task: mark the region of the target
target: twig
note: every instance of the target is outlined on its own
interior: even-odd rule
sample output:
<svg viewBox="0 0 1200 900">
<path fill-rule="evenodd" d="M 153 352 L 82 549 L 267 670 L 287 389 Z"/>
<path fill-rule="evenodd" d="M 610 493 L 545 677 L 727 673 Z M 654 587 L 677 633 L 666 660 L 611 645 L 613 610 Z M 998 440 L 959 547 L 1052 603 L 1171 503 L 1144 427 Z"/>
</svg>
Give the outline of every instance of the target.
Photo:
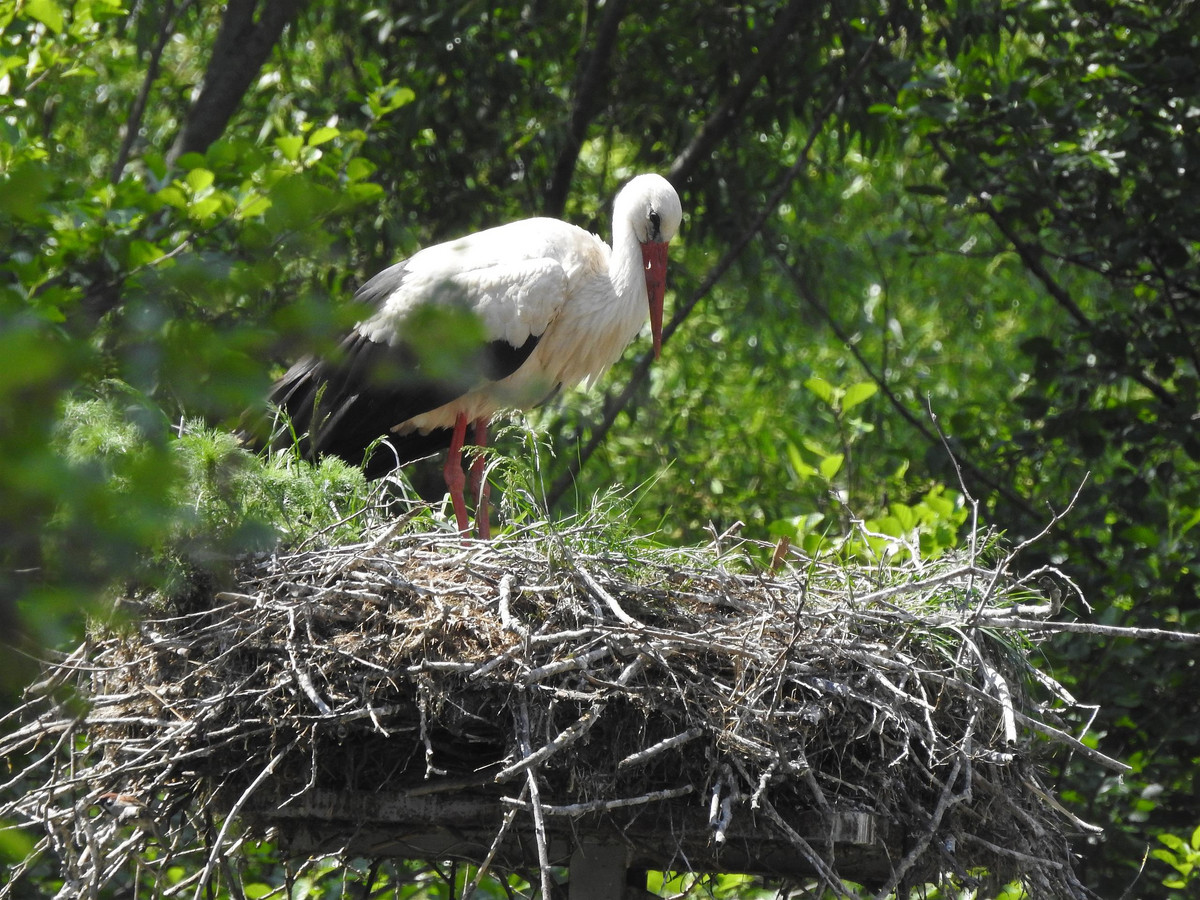
<svg viewBox="0 0 1200 900">
<path fill-rule="evenodd" d="M 724 765 L 718 778 L 713 784 L 710 801 L 709 826 L 712 831 L 712 840 L 719 846 L 724 844 L 727 830 L 732 821 L 733 805 L 741 796 L 729 765 Z"/>
<path fill-rule="evenodd" d="M 938 832 L 943 817 L 950 807 L 967 799 L 969 787 L 969 782 L 962 793 L 955 793 L 954 787 L 963 768 L 965 757 L 960 753 L 956 758 L 950 772 L 945 781 L 936 807 L 926 828 L 909 851 L 895 868 L 889 878 L 875 895 L 875 900 L 885 900 L 913 867 L 924 853 Z"/>
<path fill-rule="evenodd" d="M 1051 633 L 1069 633 L 1110 636 L 1135 640 L 1159 641 L 1192 644 L 1200 644 L 1200 634 L 1162 629 L 1107 625 L 1097 623 L 1077 622 L 1053 622 L 998 615 L 989 615 L 978 620 L 978 625 Z"/>
<path fill-rule="evenodd" d="M 536 844 L 541 882 L 542 900 L 552 900 L 552 880 L 549 860 L 548 845 L 540 797 L 540 789 L 537 781 L 534 762 L 524 766 L 530 799 L 530 803 L 535 829 Z M 520 746 L 527 760 L 532 759 L 530 739 L 530 728 L 527 698 L 523 693 L 520 698 L 518 731 Z"/>
<path fill-rule="evenodd" d="M 992 667 L 980 658 L 980 666 L 986 687 L 993 692 L 1001 708 L 1005 745 L 1014 746 L 1017 742 L 1017 736 L 1012 695 L 1006 680 Z"/>
<path fill-rule="evenodd" d="M 662 740 L 651 746 L 623 758 L 617 765 L 618 770 L 643 764 L 652 758 L 662 753 L 691 741 L 703 735 L 703 730 L 696 726 L 684 732 Z"/>
<path fill-rule="evenodd" d="M 614 597 L 597 582 L 586 569 L 578 565 L 576 570 L 581 578 L 595 597 L 603 602 L 616 617 L 620 621 L 625 625 L 634 628 L 640 628 L 644 626 L 639 621 L 625 613 Z"/>
<path fill-rule="evenodd" d="M 853 900 L 853 896 L 847 891 L 838 875 L 802 836 L 786 822 L 771 803 L 764 799 L 761 803 L 762 808 L 771 820 L 797 849 L 830 890 L 837 896 Z"/>
<path fill-rule="evenodd" d="M 228 812 L 214 841 L 206 863 L 196 887 L 192 900 L 199 900 L 217 862 L 221 856 L 226 834 L 254 792 L 274 771 L 277 766 L 296 745 L 299 741 L 294 741 L 274 755 L 240 796 Z"/>
<path fill-rule="evenodd" d="M 1063 731 L 1014 709 L 1013 714 L 1017 722 L 1069 747 L 1095 763 L 1120 774 L 1129 774 L 1133 768 L 1088 746 L 1078 739 Z M 939 673 L 929 672 L 925 676 L 955 690 L 991 700 L 990 696 L 972 685 L 948 677 Z"/>
<path fill-rule="evenodd" d="M 528 629 L 513 618 L 509 606 L 512 593 L 513 575 L 507 572 L 502 578 L 498 587 L 499 612 L 503 626 L 524 638 L 529 636 Z"/>
<path fill-rule="evenodd" d="M 1041 540 L 1050 533 L 1057 524 L 1070 514 L 1082 492 L 1090 476 L 1089 472 L 1083 478 L 1065 507 L 1059 511 L 1051 510 L 1051 518 L 1038 532 L 1023 541 L 1007 553 L 1003 561 L 995 570 L 988 593 L 990 594 L 992 589 L 1003 573 L 1009 571 L 1011 565 L 1024 550 Z"/>
<path fill-rule="evenodd" d="M 974 562 L 938 575 L 922 577 L 918 582 L 903 583 L 855 597 L 853 602 L 859 606 L 867 606 L 873 603 L 880 602 L 902 594 L 912 593 L 916 589 L 924 590 L 964 578 L 969 578 L 976 570 Z"/>
<path fill-rule="evenodd" d="M 588 668 L 591 664 L 612 654 L 612 650 L 606 645 L 575 657 L 557 660 L 527 672 L 523 680 L 526 685 L 531 685 L 539 681 L 571 671 Z"/>
<path fill-rule="evenodd" d="M 500 847 L 514 820 L 519 809 L 524 808 L 522 804 L 529 791 L 528 783 L 522 786 L 522 790 L 513 807 L 506 811 L 496 835 L 492 842 L 484 859 L 477 868 L 475 875 L 470 884 L 463 891 L 462 900 L 470 900 L 490 867 Z M 507 798 L 502 798 L 506 802 L 514 802 Z"/>
<path fill-rule="evenodd" d="M 496 783 L 503 783 L 514 776 L 539 764 L 552 755 L 573 744 L 585 735 L 595 725 L 604 709 L 604 704 L 597 703 L 568 728 L 564 729 L 551 741 L 535 752 L 527 753 L 524 758 L 500 771 L 495 777 Z"/>
<path fill-rule="evenodd" d="M 291 607 L 288 611 L 289 624 L 288 641 L 287 647 L 289 657 L 291 661 L 293 673 L 298 684 L 305 694 L 324 716 L 333 716 L 333 710 L 320 696 L 317 692 L 306 669 L 300 666 L 295 650 L 296 638 L 296 626 L 295 609 Z"/>
<path fill-rule="evenodd" d="M 575 818 L 600 812 L 606 812 L 685 796 L 694 792 L 692 785 L 685 785 L 680 787 L 655 791 L 634 797 L 599 800 L 574 804 L 553 806 L 542 804 L 541 809 L 544 815 Z M 508 806 L 528 810 L 532 808 L 531 803 L 518 799 L 503 797 L 502 802 Z"/>
<path fill-rule="evenodd" d="M 1104 829 L 1086 822 L 1080 819 L 1067 809 L 1054 797 L 1038 785 L 1034 784 L 1027 776 L 1021 779 L 1029 789 L 1045 803 L 1055 809 L 1071 821 L 1082 830 L 1094 834 L 1101 834 Z"/>
</svg>

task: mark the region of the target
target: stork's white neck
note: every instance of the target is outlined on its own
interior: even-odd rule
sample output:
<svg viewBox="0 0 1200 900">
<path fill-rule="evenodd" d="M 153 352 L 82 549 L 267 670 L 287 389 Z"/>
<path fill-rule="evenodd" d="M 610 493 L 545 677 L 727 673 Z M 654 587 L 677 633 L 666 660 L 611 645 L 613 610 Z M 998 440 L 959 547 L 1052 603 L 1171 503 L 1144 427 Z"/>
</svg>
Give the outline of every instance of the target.
<svg viewBox="0 0 1200 900">
<path fill-rule="evenodd" d="M 609 268 L 611 281 L 621 306 L 629 310 L 639 311 L 638 328 L 648 313 L 648 301 L 643 259 L 640 244 L 627 217 L 614 217 L 613 228 L 613 242 Z"/>
</svg>

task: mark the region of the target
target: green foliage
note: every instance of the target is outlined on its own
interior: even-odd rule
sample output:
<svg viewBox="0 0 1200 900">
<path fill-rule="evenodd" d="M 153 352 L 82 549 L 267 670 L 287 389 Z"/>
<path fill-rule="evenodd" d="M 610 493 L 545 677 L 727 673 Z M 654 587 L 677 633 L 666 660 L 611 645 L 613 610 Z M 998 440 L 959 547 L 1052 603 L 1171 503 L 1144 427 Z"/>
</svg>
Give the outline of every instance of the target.
<svg viewBox="0 0 1200 900">
<path fill-rule="evenodd" d="M 368 502 L 368 489 L 360 470 L 330 458 L 313 467 L 286 453 L 264 460 L 246 452 L 232 434 L 193 423 L 183 426 L 177 436 L 164 421 L 154 430 L 137 420 L 149 414 L 145 406 L 124 407 L 111 399 L 67 403 L 54 443 L 71 482 L 88 487 L 63 498 L 42 535 L 44 559 L 58 572 L 81 566 L 80 579 L 89 574 L 100 579 L 149 584 L 170 591 L 172 583 L 183 583 L 199 569 L 222 573 L 239 554 L 270 549 L 282 540 L 293 545 L 317 533 L 328 541 L 354 541 L 360 532 L 354 515 Z M 80 558 L 79 546 L 95 545 L 94 530 L 105 536 L 105 544 L 91 547 L 95 556 Z M 132 557 L 122 548 L 138 548 Z"/>
<path fill-rule="evenodd" d="M 914 71 L 889 112 L 925 141 L 946 168 L 929 201 L 972 211 L 1003 236 L 1042 291 L 1016 343 L 1021 380 L 994 403 L 955 420 L 955 437 L 982 477 L 971 479 L 992 501 L 989 517 L 1019 536 L 1038 530 L 1043 500 L 1061 508 L 1087 477 L 1072 514 L 1042 559 L 1072 559 L 1072 571 L 1103 622 L 1195 630 L 1200 606 L 1200 572 L 1190 531 L 1200 499 L 1200 446 L 1193 418 L 1200 382 L 1200 244 L 1196 205 L 1179 203 L 1188 173 L 1200 160 L 1200 139 L 1190 122 L 1200 79 L 1195 8 L 1124 2 L 1049 2 L 1019 11 L 977 8 L 969 21 L 942 24 L 950 58 Z M 1121 893 L 1136 867 L 1144 821 L 1175 829 L 1192 820 L 1199 696 L 1189 675 L 1189 653 L 1125 642 L 1112 646 L 1071 642 L 1057 661 L 1082 685 L 1098 689 L 1111 752 L 1143 758 L 1146 775 L 1121 785 L 1093 782 L 1078 794 L 1109 827 L 1104 856 L 1090 862 L 1104 873 L 1100 894 Z M 1116 872 L 1110 861 L 1116 845 L 1127 862 Z M 1172 698 L 1169 703 L 1147 703 L 1147 692 Z"/>
<path fill-rule="evenodd" d="M 15 866 L 27 857 L 33 849 L 34 839 L 27 833 L 15 828 L 5 821 L 0 820 L 0 860 L 7 867 Z"/>
<path fill-rule="evenodd" d="M 778 891 L 761 886 L 760 880 L 747 875 L 726 875 L 700 876 L 690 873 L 676 873 L 652 871 L 648 873 L 647 888 L 650 893 L 657 896 L 680 897 L 708 897 L 721 899 L 730 898 L 743 898 L 747 900 L 767 900 L 778 895 Z"/>
<path fill-rule="evenodd" d="M 1165 833 L 1157 836 L 1157 840 L 1165 846 L 1151 851 L 1151 856 L 1165 863 L 1175 870 L 1175 874 L 1166 876 L 1162 882 L 1165 888 L 1180 890 L 1197 880 L 1200 873 L 1200 826 L 1191 833 L 1190 838 L 1186 840 L 1175 834 Z"/>
<path fill-rule="evenodd" d="M 116 2 L 79 0 L 73 4 L 28 3 L 0 18 L 0 86 L 9 101 L 0 151 L 0 232 L 6 247 L 0 273 L 0 451 L 6 462 L 0 474 L 0 616 L 18 600 L 40 612 L 26 620 L 45 642 L 60 643 L 103 585 L 140 577 L 172 553 L 217 554 L 263 541 L 251 535 L 262 508 L 221 521 L 217 508 L 246 483 L 230 469 L 230 448 L 169 441 L 169 423 L 187 415 L 232 422 L 244 408 L 259 403 L 269 381 L 265 360 L 290 348 L 324 342 L 353 321 L 354 310 L 331 311 L 317 304 L 342 279 L 332 261 L 333 237 L 324 228 L 381 199 L 371 163 L 357 155 L 367 133 L 360 127 L 316 126 L 302 119 L 273 140 L 233 135 L 169 168 L 154 144 L 165 142 L 175 110 L 151 105 L 141 123 L 142 152 L 120 163 L 113 155 L 122 142 L 116 127 L 142 78 L 141 48 L 131 39 L 154 13 L 143 8 L 129 14 Z M 109 382 L 128 385 L 126 408 L 79 405 Z M 381 95 L 360 122 L 367 127 L 404 105 L 401 92 Z M 182 60 L 169 76 L 183 83 L 196 75 Z M 200 484 L 207 493 L 198 500 L 189 493 Z M 275 503 L 290 489 L 274 486 Z"/>
<path fill-rule="evenodd" d="M 921 558 L 934 559 L 958 545 L 958 532 L 970 515 L 962 496 L 936 484 L 911 503 L 892 500 L 885 508 L 861 521 L 861 528 L 850 527 L 856 520 L 843 479 L 845 467 L 860 440 L 874 430 L 870 423 L 847 417 L 847 413 L 876 394 L 876 384 L 862 381 L 841 389 L 814 375 L 803 385 L 827 406 L 841 436 L 841 451 L 829 451 L 809 437 L 801 438 L 802 449 L 790 443 L 786 447 L 793 472 L 822 486 L 826 499 L 825 510 L 810 510 L 770 524 L 771 535 L 785 538 L 814 557 L 831 551 L 850 559 L 857 557 L 875 559 L 883 549 L 894 549 L 897 538 L 910 543 Z M 903 488 L 907 464 L 893 474 L 892 483 L 895 488 Z"/>
</svg>

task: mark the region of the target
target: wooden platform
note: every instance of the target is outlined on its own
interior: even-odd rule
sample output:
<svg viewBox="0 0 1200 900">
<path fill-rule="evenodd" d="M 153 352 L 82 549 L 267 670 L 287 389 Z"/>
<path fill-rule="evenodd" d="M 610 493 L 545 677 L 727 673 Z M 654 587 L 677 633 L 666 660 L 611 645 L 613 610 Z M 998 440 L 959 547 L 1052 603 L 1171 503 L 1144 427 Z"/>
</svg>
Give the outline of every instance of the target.
<svg viewBox="0 0 1200 900">
<path fill-rule="evenodd" d="M 491 852 L 505 816 L 515 806 L 486 791 L 442 793 L 420 788 L 403 794 L 312 790 L 289 802 L 255 795 L 252 810 L 243 810 L 245 820 L 258 828 L 276 827 L 281 850 L 291 856 L 317 856 L 332 852 L 368 858 L 449 859 L 479 863 Z M 577 868 L 594 864 L 605 870 L 664 870 L 799 877 L 816 875 L 815 868 L 793 841 L 782 839 L 763 814 L 742 804 L 719 843 L 709 825 L 707 804 L 695 795 L 602 813 L 544 816 L 550 865 Z M 833 812 L 826 818 L 816 812 L 782 813 L 796 833 L 842 877 L 868 885 L 884 883 L 903 852 L 902 835 L 886 833 L 869 813 L 853 811 Z M 532 814 L 521 807 L 496 849 L 493 865 L 506 869 L 537 869 L 538 857 Z M 577 893 L 585 882 L 593 886 L 605 880 L 592 871 L 585 879 L 573 878 L 572 899 L 614 895 Z M 624 872 L 611 874 L 624 883 Z"/>
</svg>

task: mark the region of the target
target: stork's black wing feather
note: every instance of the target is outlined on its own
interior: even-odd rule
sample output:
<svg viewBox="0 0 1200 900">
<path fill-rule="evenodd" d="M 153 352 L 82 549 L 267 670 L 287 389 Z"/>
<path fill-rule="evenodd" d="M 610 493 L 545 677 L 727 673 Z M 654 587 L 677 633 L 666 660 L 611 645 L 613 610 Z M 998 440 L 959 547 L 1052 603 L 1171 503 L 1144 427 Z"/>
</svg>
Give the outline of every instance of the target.
<svg viewBox="0 0 1200 900">
<path fill-rule="evenodd" d="M 268 398 L 280 414 L 273 425 L 247 437 L 250 444 L 284 450 L 296 443 L 306 459 L 315 460 L 324 455 L 334 455 L 363 468 L 369 478 L 381 477 L 396 467 L 449 446 L 450 429 L 396 435 L 390 428 L 446 404 L 487 380 L 500 380 L 515 372 L 531 355 L 540 337 L 532 334 L 519 348 L 504 340 L 474 342 L 461 336 L 472 331 L 469 313 L 442 298 L 443 303 L 431 305 L 432 316 L 408 323 L 418 333 L 393 335 L 391 342 L 374 340 L 355 329 L 328 358 L 307 357 L 294 364 L 274 386 Z M 377 310 L 401 287 L 408 274 L 408 264 L 403 261 L 378 273 L 357 291 L 355 301 Z M 388 446 L 380 445 L 368 456 L 368 449 L 386 434 Z"/>
<path fill-rule="evenodd" d="M 302 455 L 311 460 L 330 454 L 364 467 L 368 478 L 380 477 L 398 466 L 447 447 L 451 436 L 448 429 L 402 435 L 388 433 L 393 426 L 452 401 L 478 383 L 480 376 L 493 380 L 502 379 L 524 364 L 539 340 L 533 335 L 519 348 L 501 340 L 486 343 L 474 350 L 468 365 L 455 367 L 454 373 L 433 378 L 426 373 L 419 354 L 403 342 L 392 345 L 374 341 L 355 331 L 342 342 L 336 355 L 326 359 L 309 357 L 295 364 L 275 385 L 269 399 L 283 414 L 270 442 L 273 449 L 286 448 L 298 440 Z M 368 448 L 386 434 L 389 446 L 380 446 L 367 458 Z"/>
</svg>

